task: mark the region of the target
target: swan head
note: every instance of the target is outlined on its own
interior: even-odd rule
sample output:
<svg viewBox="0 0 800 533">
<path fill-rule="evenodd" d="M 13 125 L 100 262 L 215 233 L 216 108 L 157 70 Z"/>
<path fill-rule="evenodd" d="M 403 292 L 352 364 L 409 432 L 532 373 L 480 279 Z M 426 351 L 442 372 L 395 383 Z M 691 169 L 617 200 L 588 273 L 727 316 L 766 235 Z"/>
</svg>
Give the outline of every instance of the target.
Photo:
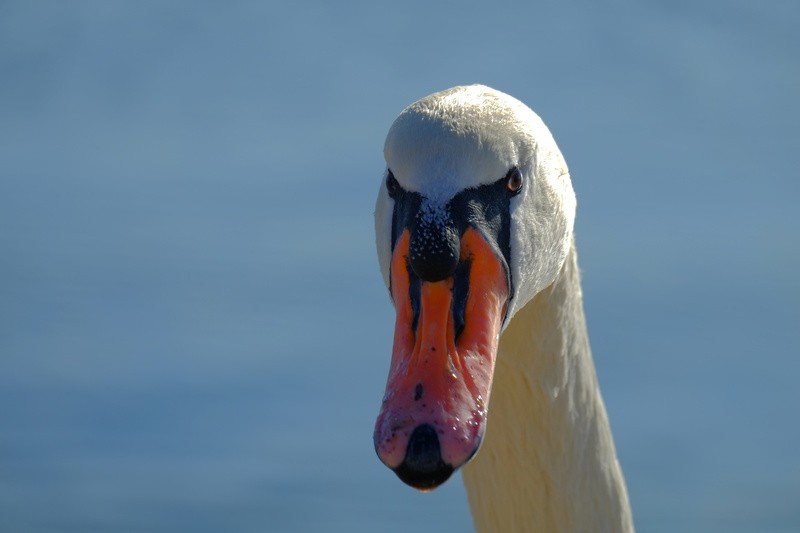
<svg viewBox="0 0 800 533">
<path fill-rule="evenodd" d="M 374 442 L 379 458 L 405 482 L 421 490 L 438 486 L 477 452 L 485 427 L 499 336 L 517 311 L 555 279 L 571 246 L 576 203 L 566 164 L 550 133 L 539 117 L 519 100 L 481 85 L 450 88 L 423 98 L 402 111 L 389 130 L 383 151 L 387 165 L 380 187 L 375 214 L 376 238 L 380 267 L 396 311 L 394 342 L 386 391 L 375 428 Z"/>
</svg>

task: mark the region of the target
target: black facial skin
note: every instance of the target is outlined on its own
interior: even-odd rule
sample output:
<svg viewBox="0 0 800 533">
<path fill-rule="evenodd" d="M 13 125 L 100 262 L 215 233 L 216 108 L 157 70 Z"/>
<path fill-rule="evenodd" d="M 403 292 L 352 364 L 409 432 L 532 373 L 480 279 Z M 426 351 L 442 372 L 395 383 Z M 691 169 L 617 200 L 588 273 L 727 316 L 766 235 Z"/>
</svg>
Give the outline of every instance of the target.
<svg viewBox="0 0 800 533">
<path fill-rule="evenodd" d="M 460 260 L 460 239 L 468 227 L 479 231 L 502 263 L 508 277 L 509 298 L 513 297 L 513 287 L 510 275 L 510 200 L 523 189 L 523 177 L 517 167 L 512 167 L 506 175 L 493 183 L 463 190 L 449 201 L 442 210 L 432 213 L 424 212 L 422 194 L 403 190 L 390 169 L 387 173 L 386 184 L 387 191 L 394 202 L 391 235 L 391 248 L 393 253 L 398 237 L 407 229 L 410 234 L 409 252 L 407 263 L 409 277 L 414 330 L 418 320 L 420 296 L 420 281 L 438 281 L 454 276 L 453 305 L 457 339 L 464 326 L 464 308 L 468 297 L 470 260 Z"/>
</svg>

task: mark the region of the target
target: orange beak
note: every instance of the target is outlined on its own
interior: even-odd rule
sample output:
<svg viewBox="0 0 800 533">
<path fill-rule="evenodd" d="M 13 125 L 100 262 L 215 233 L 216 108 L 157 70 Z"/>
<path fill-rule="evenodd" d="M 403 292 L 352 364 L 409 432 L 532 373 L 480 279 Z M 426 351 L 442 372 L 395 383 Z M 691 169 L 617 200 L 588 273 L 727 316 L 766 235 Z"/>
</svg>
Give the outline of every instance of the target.
<svg viewBox="0 0 800 533">
<path fill-rule="evenodd" d="M 437 282 L 420 281 L 408 265 L 410 235 L 407 228 L 397 239 L 391 262 L 391 290 L 396 312 L 393 352 L 383 404 L 376 423 L 374 438 L 375 448 L 380 459 L 408 484 L 422 490 L 434 488 L 449 478 L 453 471 L 468 461 L 478 450 L 484 430 L 499 337 L 510 293 L 507 270 L 492 247 L 478 230 L 468 227 L 460 238 L 459 268 L 453 276 Z"/>
</svg>

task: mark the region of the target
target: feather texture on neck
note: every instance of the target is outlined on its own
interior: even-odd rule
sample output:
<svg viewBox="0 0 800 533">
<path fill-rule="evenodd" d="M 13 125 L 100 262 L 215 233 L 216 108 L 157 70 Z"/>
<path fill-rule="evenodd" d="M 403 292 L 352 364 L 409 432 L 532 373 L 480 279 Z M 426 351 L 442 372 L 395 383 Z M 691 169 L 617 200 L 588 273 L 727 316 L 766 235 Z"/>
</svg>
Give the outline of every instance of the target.
<svg viewBox="0 0 800 533">
<path fill-rule="evenodd" d="M 598 387 L 586 330 L 576 253 L 573 246 L 557 279 L 516 314 L 501 338 L 492 395 L 492 409 L 482 447 L 472 462 L 464 466 L 463 473 L 477 532 L 506 531 L 581 532 L 592 531 L 625 532 L 633 530 L 626 489 L 617 459 L 606 412 Z"/>
</svg>

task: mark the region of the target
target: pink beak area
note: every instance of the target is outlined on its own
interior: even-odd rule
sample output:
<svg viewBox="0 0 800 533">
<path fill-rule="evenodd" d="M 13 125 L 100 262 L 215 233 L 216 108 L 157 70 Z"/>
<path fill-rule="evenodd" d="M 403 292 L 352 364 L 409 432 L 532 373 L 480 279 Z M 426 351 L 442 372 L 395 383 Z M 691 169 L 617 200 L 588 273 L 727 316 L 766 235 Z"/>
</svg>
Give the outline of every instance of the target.
<svg viewBox="0 0 800 533">
<path fill-rule="evenodd" d="M 422 490 L 434 489 L 448 479 L 454 470 L 466 463 L 478 450 L 483 435 L 499 336 L 509 296 L 508 278 L 503 264 L 478 230 L 467 228 L 461 239 L 460 262 L 469 262 L 466 303 L 463 309 L 463 326 L 457 334 L 453 290 L 455 283 L 454 277 L 435 282 L 419 281 L 418 309 L 416 319 L 412 295 L 412 282 L 408 266 L 409 234 L 407 230 L 398 238 L 391 263 L 391 284 L 396 316 L 393 351 L 385 394 L 374 432 L 374 444 L 379 458 L 407 484 Z"/>
</svg>

